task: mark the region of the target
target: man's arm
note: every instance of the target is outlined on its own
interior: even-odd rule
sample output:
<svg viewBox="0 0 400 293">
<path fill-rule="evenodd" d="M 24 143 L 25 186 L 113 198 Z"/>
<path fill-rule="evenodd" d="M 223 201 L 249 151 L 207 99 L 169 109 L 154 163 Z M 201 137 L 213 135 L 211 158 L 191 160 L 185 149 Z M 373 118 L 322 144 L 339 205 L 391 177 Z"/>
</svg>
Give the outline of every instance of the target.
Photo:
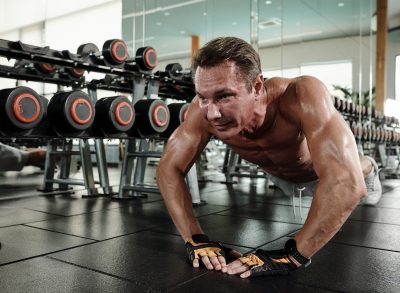
<svg viewBox="0 0 400 293">
<path fill-rule="evenodd" d="M 157 182 L 166 206 L 173 221 L 185 242 L 194 234 L 199 234 L 203 233 L 193 213 L 192 202 L 190 193 L 184 179 L 186 175 L 210 139 L 210 135 L 207 130 L 204 120 L 198 108 L 198 102 L 195 98 L 188 110 L 187 120 L 177 129 L 169 139 L 165 150 L 157 169 Z"/>
<path fill-rule="evenodd" d="M 291 92 L 281 100 L 282 113 L 290 120 L 299 127 L 306 137 L 314 168 L 319 178 L 319 182 L 314 195 L 307 219 L 303 227 L 295 236 L 297 251 L 305 257 L 311 257 L 333 237 L 344 223 L 352 211 L 366 193 L 366 189 L 354 138 L 349 128 L 340 114 L 334 109 L 328 91 L 320 81 L 311 77 L 300 77 L 289 91 Z M 290 255 L 289 256 L 285 246 L 284 250 L 259 252 L 255 260 L 245 256 L 245 257 L 229 264 L 226 269 L 229 274 L 239 274 L 243 279 L 255 274 L 262 275 L 285 274 L 301 265 Z"/>
<path fill-rule="evenodd" d="M 311 77 L 300 77 L 296 85 L 296 94 L 298 103 L 294 103 L 293 115 L 299 119 L 303 133 L 305 134 L 315 170 L 319 178 L 319 182 L 305 224 L 295 237 L 298 251 L 305 256 L 310 257 L 325 245 L 337 232 L 347 219 L 360 200 L 367 193 L 355 141 L 351 131 L 342 117 L 333 107 L 328 91 L 320 81 Z"/>
<path fill-rule="evenodd" d="M 174 223 L 186 243 L 189 256 L 189 259 L 193 261 L 193 267 L 199 267 L 199 257 L 208 269 L 213 269 L 220 270 L 226 266 L 226 262 L 223 256 L 226 249 L 216 242 L 210 242 L 204 234 L 193 212 L 192 201 L 189 191 L 184 179 L 186 175 L 208 142 L 211 136 L 208 130 L 208 125 L 205 119 L 201 114 L 198 105 L 198 100 L 196 97 L 188 109 L 188 118 L 174 133 L 170 138 L 157 170 L 157 182 L 164 200 L 165 204 Z M 231 252 L 234 256 L 237 252 Z"/>
</svg>

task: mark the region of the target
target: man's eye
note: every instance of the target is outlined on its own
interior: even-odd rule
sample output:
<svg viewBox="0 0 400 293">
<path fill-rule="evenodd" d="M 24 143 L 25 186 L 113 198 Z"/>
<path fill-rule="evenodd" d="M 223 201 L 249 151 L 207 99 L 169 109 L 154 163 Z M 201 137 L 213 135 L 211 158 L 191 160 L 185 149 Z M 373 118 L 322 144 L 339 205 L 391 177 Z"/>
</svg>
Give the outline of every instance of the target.
<svg viewBox="0 0 400 293">
<path fill-rule="evenodd" d="M 225 96 L 221 96 L 217 99 L 221 100 L 225 100 L 231 97 L 230 95 L 223 95 Z"/>
<path fill-rule="evenodd" d="M 207 100 L 205 98 L 199 97 L 199 100 L 201 104 L 206 104 L 207 102 Z"/>
</svg>

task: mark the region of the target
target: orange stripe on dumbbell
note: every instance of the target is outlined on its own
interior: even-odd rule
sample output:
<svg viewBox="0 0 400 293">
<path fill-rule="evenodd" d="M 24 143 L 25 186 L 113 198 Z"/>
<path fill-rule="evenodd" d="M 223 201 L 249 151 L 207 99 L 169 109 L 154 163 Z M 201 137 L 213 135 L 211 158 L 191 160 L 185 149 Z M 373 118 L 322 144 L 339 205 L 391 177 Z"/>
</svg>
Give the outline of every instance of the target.
<svg viewBox="0 0 400 293">
<path fill-rule="evenodd" d="M 73 120 L 77 123 L 81 125 L 87 124 L 92 119 L 93 111 L 92 106 L 86 99 L 78 97 L 78 98 L 73 101 L 70 109 L 70 113 Z M 89 112 L 87 116 L 87 118 L 83 119 L 78 116 L 77 111 L 77 107 L 81 105 L 85 105 L 88 108 Z"/>
<path fill-rule="evenodd" d="M 41 106 L 40 106 L 39 102 L 34 95 L 27 93 L 22 93 L 16 97 L 13 103 L 13 112 L 15 116 L 20 122 L 27 123 L 32 123 L 32 122 L 36 121 L 40 114 L 40 110 Z M 24 114 L 22 105 L 20 103 L 25 99 L 32 100 L 35 105 L 35 111 L 32 117 L 27 117 L 22 114 Z"/>
<path fill-rule="evenodd" d="M 168 122 L 168 109 L 163 105 L 157 105 L 153 110 L 152 115 L 152 119 L 154 123 L 155 123 L 157 127 L 164 127 Z M 163 120 L 160 120 L 159 116 L 160 112 L 162 116 L 163 114 Z"/>
<path fill-rule="evenodd" d="M 133 111 L 131 104 L 128 103 L 123 101 L 124 102 L 119 103 L 116 107 L 115 113 L 115 117 L 118 123 L 124 126 L 125 126 L 131 123 L 133 119 L 134 116 Z M 129 117 L 128 119 L 124 119 L 121 115 L 120 111 L 124 109 L 122 108 L 127 108 L 129 112 Z"/>
</svg>

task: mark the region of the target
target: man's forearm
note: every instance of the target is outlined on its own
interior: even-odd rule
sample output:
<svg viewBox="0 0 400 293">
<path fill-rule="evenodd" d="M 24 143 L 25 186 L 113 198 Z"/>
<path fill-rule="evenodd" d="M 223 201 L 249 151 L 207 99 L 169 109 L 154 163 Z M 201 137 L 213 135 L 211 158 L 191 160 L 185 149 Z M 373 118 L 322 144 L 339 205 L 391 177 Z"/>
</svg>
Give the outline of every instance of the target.
<svg viewBox="0 0 400 293">
<path fill-rule="evenodd" d="M 310 257 L 320 249 L 337 233 L 359 202 L 361 197 L 365 194 L 363 187 L 351 182 L 343 182 L 340 184 L 329 184 L 320 182 L 315 192 L 311 207 L 305 223 L 302 229 L 295 236 L 298 251 L 305 256 Z"/>
<path fill-rule="evenodd" d="M 160 166 L 157 171 L 157 182 L 166 206 L 173 221 L 180 234 L 185 241 L 191 238 L 192 235 L 197 234 L 202 234 L 203 232 L 193 212 L 192 201 L 188 188 L 184 179 L 184 175 L 177 171 L 174 171 L 170 169 L 164 171 Z"/>
</svg>

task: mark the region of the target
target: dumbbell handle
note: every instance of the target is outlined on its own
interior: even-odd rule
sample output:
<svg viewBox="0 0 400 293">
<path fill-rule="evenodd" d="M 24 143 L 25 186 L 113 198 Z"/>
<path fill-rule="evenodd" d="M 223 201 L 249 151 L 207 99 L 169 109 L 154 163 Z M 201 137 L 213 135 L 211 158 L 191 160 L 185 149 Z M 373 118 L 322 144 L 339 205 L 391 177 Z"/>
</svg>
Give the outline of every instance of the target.
<svg viewBox="0 0 400 293">
<path fill-rule="evenodd" d="M 174 71 L 174 73 L 181 74 L 190 74 L 191 72 L 192 71 L 188 69 L 184 69 L 182 70 L 178 70 Z"/>
</svg>

